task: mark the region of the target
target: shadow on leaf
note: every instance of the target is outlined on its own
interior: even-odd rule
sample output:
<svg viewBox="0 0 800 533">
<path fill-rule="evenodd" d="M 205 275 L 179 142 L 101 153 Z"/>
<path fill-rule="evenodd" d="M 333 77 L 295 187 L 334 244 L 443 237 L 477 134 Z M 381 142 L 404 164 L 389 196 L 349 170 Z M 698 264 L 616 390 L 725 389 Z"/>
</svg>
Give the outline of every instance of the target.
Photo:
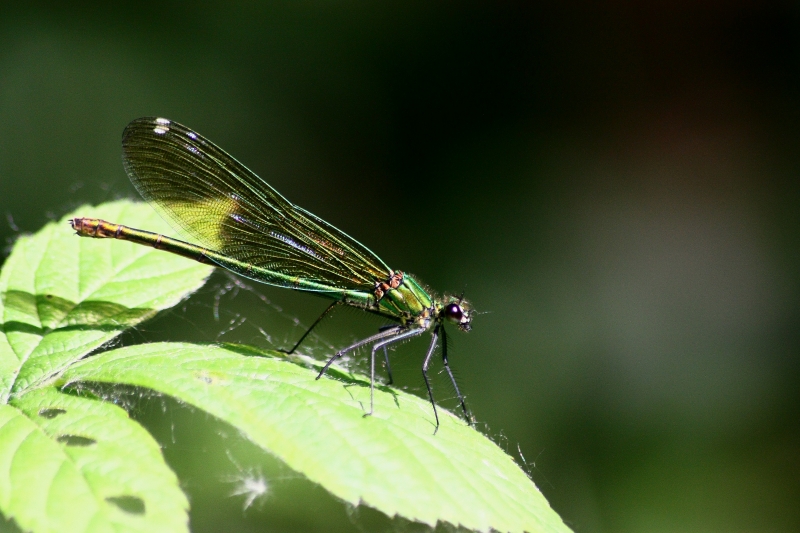
<svg viewBox="0 0 800 533">
<path fill-rule="evenodd" d="M 19 314 L 30 317 L 30 321 L 12 320 L 2 323 L 2 330 L 7 333 L 16 332 L 41 335 L 55 331 L 88 330 L 111 331 L 122 331 L 156 314 L 158 310 L 149 308 L 130 308 L 113 302 L 89 300 L 78 303 L 50 294 L 32 294 L 24 291 L 10 290 L 0 294 L 5 309 L 15 311 Z"/>
</svg>

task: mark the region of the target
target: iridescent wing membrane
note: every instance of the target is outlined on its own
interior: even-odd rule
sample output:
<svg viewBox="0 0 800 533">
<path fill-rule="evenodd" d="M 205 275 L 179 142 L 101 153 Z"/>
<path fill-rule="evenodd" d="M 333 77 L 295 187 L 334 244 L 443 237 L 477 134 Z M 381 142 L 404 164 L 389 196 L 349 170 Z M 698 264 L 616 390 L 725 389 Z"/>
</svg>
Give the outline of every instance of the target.
<svg viewBox="0 0 800 533">
<path fill-rule="evenodd" d="M 179 124 L 162 118 L 146 117 L 130 122 L 123 134 L 123 162 L 129 177 L 141 195 L 167 220 L 202 246 L 239 261 L 276 273 L 325 285 L 334 290 L 372 291 L 376 281 L 384 281 L 390 276 L 391 270 L 369 249 L 328 223 L 288 201 L 263 180 L 209 140 Z M 281 277 L 264 274 L 262 270 L 254 279 L 275 285 L 304 289 Z"/>
</svg>

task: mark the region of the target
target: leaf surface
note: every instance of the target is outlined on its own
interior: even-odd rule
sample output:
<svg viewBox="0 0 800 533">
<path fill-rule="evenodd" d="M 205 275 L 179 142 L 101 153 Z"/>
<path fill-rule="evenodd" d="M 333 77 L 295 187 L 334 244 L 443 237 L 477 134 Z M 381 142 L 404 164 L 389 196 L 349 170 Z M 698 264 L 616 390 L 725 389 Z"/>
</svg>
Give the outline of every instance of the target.
<svg viewBox="0 0 800 533">
<path fill-rule="evenodd" d="M 189 344 L 160 343 L 128 347 L 106 352 L 74 365 L 64 376 L 66 382 L 120 383 L 151 389 L 176 398 L 209 413 L 239 429 L 242 434 L 336 496 L 353 505 L 364 503 L 390 516 L 398 515 L 433 526 L 440 521 L 480 531 L 547 532 L 569 531 L 522 469 L 489 439 L 446 410 L 440 410 L 441 427 L 436 435 L 430 403 L 418 397 L 386 387 L 376 387 L 374 416 L 363 416 L 369 405 L 369 382 L 365 377 L 353 375 L 332 367 L 324 378 L 315 380 L 320 363 L 291 361 L 274 353 L 266 353 L 239 346 L 201 346 Z"/>
<path fill-rule="evenodd" d="M 7 518 L 12 518 L 23 530 L 40 532 L 79 533 L 117 531 L 139 531 L 147 533 L 188 531 L 188 501 L 180 489 L 177 478 L 165 463 L 158 445 L 149 434 L 122 409 L 109 403 L 65 394 L 50 386 L 27 393 L 10 404 L 0 406 L 0 509 Z"/>
</svg>

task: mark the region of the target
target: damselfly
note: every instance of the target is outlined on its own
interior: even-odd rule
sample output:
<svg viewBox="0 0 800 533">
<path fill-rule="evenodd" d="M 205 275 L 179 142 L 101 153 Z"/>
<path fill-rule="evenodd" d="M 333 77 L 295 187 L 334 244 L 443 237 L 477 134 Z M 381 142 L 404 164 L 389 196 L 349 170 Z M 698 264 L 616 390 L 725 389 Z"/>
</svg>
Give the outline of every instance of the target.
<svg viewBox="0 0 800 533">
<path fill-rule="evenodd" d="M 343 232 L 307 211 L 291 203 L 264 181 L 216 145 L 185 126 L 163 118 L 148 117 L 133 120 L 123 132 L 123 162 L 128 176 L 141 195 L 175 228 L 189 236 L 196 244 L 94 218 L 75 218 L 70 222 L 79 236 L 121 239 L 167 251 L 204 263 L 215 264 L 245 277 L 268 284 L 315 293 L 334 301 L 288 352 L 293 352 L 322 318 L 338 305 L 352 306 L 391 320 L 394 324 L 335 353 L 318 373 L 318 380 L 335 360 L 361 347 L 371 346 L 370 372 L 371 390 L 370 415 L 373 410 L 376 351 L 383 349 L 391 382 L 386 346 L 430 332 L 431 340 L 422 365 L 422 371 L 438 430 L 439 420 L 428 374 L 430 361 L 441 338 L 443 364 L 451 380 L 467 422 L 471 419 L 448 362 L 445 322 L 454 323 L 462 332 L 471 330 L 472 310 L 462 296 L 436 297 L 407 273 L 391 269 L 370 250 Z"/>
</svg>

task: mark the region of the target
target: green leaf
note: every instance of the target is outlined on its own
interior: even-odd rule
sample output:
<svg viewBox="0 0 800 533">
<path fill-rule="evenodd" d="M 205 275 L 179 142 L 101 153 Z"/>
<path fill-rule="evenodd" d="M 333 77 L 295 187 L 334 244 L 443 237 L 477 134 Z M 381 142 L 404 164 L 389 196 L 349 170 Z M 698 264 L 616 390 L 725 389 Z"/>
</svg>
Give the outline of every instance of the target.
<svg viewBox="0 0 800 533">
<path fill-rule="evenodd" d="M 67 221 L 74 216 L 89 215 L 123 223 L 136 223 L 154 231 L 170 231 L 168 227 L 147 204 L 120 201 L 97 207 L 84 207 L 56 223 L 50 223 L 35 235 L 22 237 L 16 243 L 0 274 L 0 321 L 4 335 L 0 333 L 0 402 L 6 402 L 10 394 L 18 394 L 43 382 L 132 326 L 177 303 L 203 284 L 213 268 L 146 247 L 122 241 L 101 242 L 75 236 Z"/>
<path fill-rule="evenodd" d="M 0 511 L 26 531 L 47 532 L 141 531 L 147 533 L 188 531 L 188 501 L 179 488 L 177 478 L 164 462 L 159 446 L 139 424 L 129 419 L 125 411 L 111 404 L 64 394 L 52 388 L 44 388 L 27 393 L 8 404 L 0 406 Z"/>
<path fill-rule="evenodd" d="M 369 382 L 365 377 L 349 374 L 333 367 L 323 379 L 316 380 L 319 362 L 300 362 L 242 347 L 160 343 L 118 349 L 101 354 L 72 366 L 62 377 L 67 382 L 121 383 L 151 389 L 174 397 L 211 414 L 239 429 L 245 436 L 338 497 L 354 505 L 364 503 L 391 516 L 398 515 L 433 526 L 440 521 L 480 531 L 547 532 L 569 531 L 525 473 L 494 443 L 452 414 L 440 409 L 441 427 L 435 436 L 433 416 L 428 401 L 387 387 L 376 387 L 374 416 L 363 416 L 369 404 Z"/>
</svg>

